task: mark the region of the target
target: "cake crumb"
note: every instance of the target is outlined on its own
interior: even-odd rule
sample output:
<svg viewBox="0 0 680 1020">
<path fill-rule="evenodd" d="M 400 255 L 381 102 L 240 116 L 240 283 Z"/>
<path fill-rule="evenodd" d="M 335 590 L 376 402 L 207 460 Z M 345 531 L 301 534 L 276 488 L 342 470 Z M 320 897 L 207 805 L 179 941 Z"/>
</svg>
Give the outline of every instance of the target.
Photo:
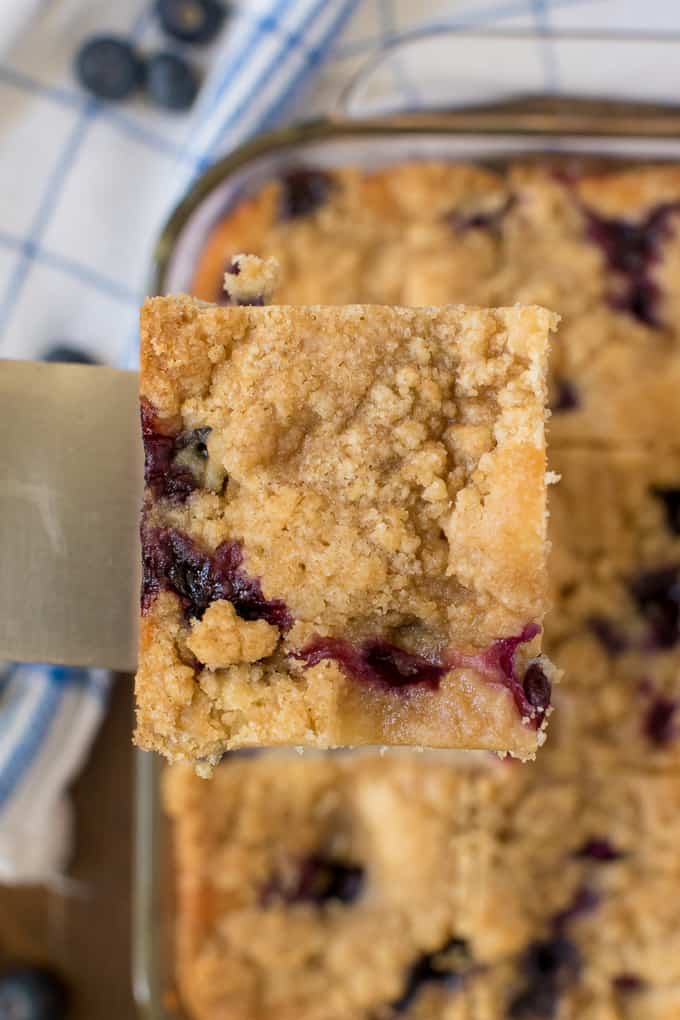
<svg viewBox="0 0 680 1020">
<path fill-rule="evenodd" d="M 274 257 L 263 259 L 251 254 L 239 254 L 232 257 L 230 268 L 224 273 L 224 289 L 232 304 L 239 305 L 266 304 L 270 302 L 275 290 L 279 287 L 281 274 L 279 261 Z"/>
</svg>

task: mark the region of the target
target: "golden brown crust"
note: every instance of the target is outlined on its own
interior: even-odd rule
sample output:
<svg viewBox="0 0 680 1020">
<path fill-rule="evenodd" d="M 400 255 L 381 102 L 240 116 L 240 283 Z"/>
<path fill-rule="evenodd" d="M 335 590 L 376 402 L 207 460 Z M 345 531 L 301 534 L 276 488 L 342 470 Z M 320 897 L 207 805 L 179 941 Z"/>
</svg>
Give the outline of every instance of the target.
<svg viewBox="0 0 680 1020">
<path fill-rule="evenodd" d="M 173 822 L 181 898 L 177 929 L 180 991 L 195 1020 L 294 1020 L 366 1020 L 374 1016 L 482 1020 L 521 1016 L 672 1018 L 680 975 L 674 891 L 680 878 L 675 839 L 680 793 L 675 778 L 619 772 L 547 779 L 535 766 L 501 765 L 473 772 L 423 755 L 385 755 L 230 760 L 218 767 L 211 782 L 200 781 L 187 767 L 172 768 L 166 776 L 165 799 Z M 360 879 L 346 899 L 306 895 L 301 880 L 317 862 L 360 868 Z M 446 982 L 424 979 L 409 986 L 409 976 L 427 955 L 449 945 L 440 965 L 452 968 Z M 546 1012 L 524 1015 L 516 1001 L 523 996 Z M 532 968 L 526 959 L 532 952 L 548 963 Z"/>
<path fill-rule="evenodd" d="M 546 547 L 544 407 L 547 336 L 556 319 L 543 309 L 399 309 L 383 307 L 218 308 L 177 297 L 148 300 L 142 317 L 142 394 L 162 421 L 177 422 L 177 430 L 210 429 L 206 456 L 229 480 L 221 494 L 198 489 L 183 504 L 151 499 L 145 513 L 145 528 L 174 528 L 209 550 L 236 539 L 242 546 L 245 572 L 259 580 L 266 599 L 283 601 L 295 621 L 271 653 L 215 659 L 216 637 L 204 656 L 178 609 L 171 621 L 175 653 L 166 637 L 173 595 L 155 599 L 142 618 L 142 651 L 138 675 L 138 742 L 176 757 L 216 757 L 229 746 L 288 743 L 327 746 L 390 743 L 489 748 L 529 756 L 541 737 L 523 718 L 501 676 L 489 677 L 471 663 L 450 668 L 437 690 L 381 691 L 348 677 L 333 660 L 306 668 L 291 655 L 321 637 L 339 638 L 356 646 L 367 640 L 383 639 L 429 658 L 483 652 L 497 639 L 520 634 L 528 624 L 543 621 Z M 165 673 L 187 675 L 187 647 L 205 666 L 194 669 L 194 697 L 187 703 L 184 683 L 165 685 Z M 516 653 L 519 674 L 541 646 L 536 639 Z"/>
</svg>

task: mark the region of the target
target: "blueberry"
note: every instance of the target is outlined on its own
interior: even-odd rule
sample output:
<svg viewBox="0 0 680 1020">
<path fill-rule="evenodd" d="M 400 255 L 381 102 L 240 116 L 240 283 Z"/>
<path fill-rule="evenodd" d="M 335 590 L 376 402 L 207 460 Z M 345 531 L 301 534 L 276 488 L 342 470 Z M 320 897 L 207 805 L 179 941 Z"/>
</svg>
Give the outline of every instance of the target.
<svg viewBox="0 0 680 1020">
<path fill-rule="evenodd" d="M 25 966 L 18 966 L 0 974 L 0 1017 L 4 1020 L 62 1020 L 66 1015 L 68 996 L 64 981 L 51 971 L 43 968 Z"/>
<path fill-rule="evenodd" d="M 677 703 L 669 698 L 659 695 L 652 700 L 645 717 L 643 727 L 645 733 L 649 741 L 657 747 L 665 747 L 672 743 L 677 735 Z"/>
<path fill-rule="evenodd" d="M 180 56 L 167 52 L 162 52 L 150 58 L 147 65 L 146 86 L 151 99 L 159 106 L 167 110 L 182 111 L 191 107 L 196 97 L 199 86 L 198 78 L 192 67 Z"/>
<path fill-rule="evenodd" d="M 225 6 L 215 0 L 157 0 L 156 9 L 163 30 L 172 37 L 183 42 L 198 44 L 205 44 L 213 40 L 219 31 L 226 14 Z"/>
<path fill-rule="evenodd" d="M 96 360 L 85 351 L 65 345 L 55 345 L 49 349 L 42 357 L 42 361 L 56 363 L 72 363 L 95 364 Z"/>
<path fill-rule="evenodd" d="M 641 977 L 631 973 L 623 973 L 612 978 L 612 984 L 616 992 L 625 995 L 636 993 L 644 989 L 645 983 Z"/>
<path fill-rule="evenodd" d="M 653 647 L 666 649 L 674 646 L 680 638 L 680 566 L 674 565 L 654 569 L 642 572 L 630 582 L 630 591 L 649 628 L 651 642 Z"/>
<path fill-rule="evenodd" d="M 670 530 L 676 535 L 680 535 L 680 488 L 670 487 L 671 488 L 659 487 L 653 489 L 653 494 L 663 502 L 667 525 Z"/>
<path fill-rule="evenodd" d="M 524 986 L 510 1002 L 507 1015 L 514 1020 L 549 1020 L 556 1015 L 560 997 L 566 987 L 577 979 L 580 968 L 580 958 L 577 948 L 572 941 L 561 935 L 533 942 L 527 948 L 520 961 L 520 967 L 524 977 Z"/>
<path fill-rule="evenodd" d="M 212 553 L 203 548 L 188 535 L 174 529 L 147 528 L 143 522 L 141 535 L 143 559 L 142 608 L 146 612 L 160 591 L 172 591 L 180 598 L 186 617 L 201 619 L 207 608 L 214 600 L 230 600 L 239 618 L 253 621 L 263 619 L 284 631 L 290 629 L 294 620 L 282 600 L 265 598 L 258 580 L 242 570 L 243 554 L 240 543 L 225 541 Z"/>
<path fill-rule="evenodd" d="M 659 288 L 650 275 L 653 265 L 659 260 L 662 246 L 668 238 L 673 228 L 672 220 L 680 211 L 680 202 L 671 202 L 658 205 L 642 220 L 637 222 L 600 216 L 589 209 L 585 211 L 588 238 L 600 247 L 610 270 L 619 276 L 624 285 L 623 293 L 616 294 L 611 300 L 612 306 L 627 312 L 639 321 L 653 328 L 661 327 L 658 310 Z"/>
<path fill-rule="evenodd" d="M 307 216 L 327 201 L 332 185 L 332 181 L 328 174 L 321 171 L 309 169 L 297 169 L 289 172 L 282 177 L 280 183 L 279 218 L 284 220 Z"/>
<path fill-rule="evenodd" d="M 615 848 L 608 839 L 601 837 L 595 837 L 586 841 L 576 853 L 577 857 L 594 860 L 603 863 L 607 863 L 619 860 L 623 857 L 622 852 Z"/>
<path fill-rule="evenodd" d="M 452 990 L 461 983 L 470 966 L 470 960 L 468 944 L 464 939 L 454 937 L 435 952 L 422 955 L 411 966 L 407 974 L 404 989 L 399 998 L 390 1004 L 392 1013 L 399 1014 L 410 1008 L 424 984 L 440 984 Z"/>
<path fill-rule="evenodd" d="M 82 45 L 75 58 L 75 73 L 82 86 L 97 98 L 116 101 L 129 97 L 140 85 L 143 78 L 143 65 L 128 40 L 114 36 L 96 36 Z"/>
<path fill-rule="evenodd" d="M 577 409 L 580 403 L 578 391 L 573 383 L 566 379 L 558 380 L 555 385 L 555 391 L 553 399 L 551 403 L 551 410 L 556 413 L 562 413 Z"/>
<path fill-rule="evenodd" d="M 349 904 L 353 902 L 362 894 L 365 876 L 363 868 L 352 864 L 348 864 L 320 855 L 312 855 L 301 862 L 295 879 L 291 886 L 286 886 L 276 877 L 269 881 L 263 890 L 261 896 L 262 903 L 266 905 L 276 899 L 289 903 L 310 903 L 321 906 L 328 902 L 333 901 Z"/>
<path fill-rule="evenodd" d="M 523 687 L 528 703 L 539 712 L 545 712 L 550 705 L 552 692 L 551 683 L 540 665 L 536 662 L 529 665 L 523 678 Z"/>
<path fill-rule="evenodd" d="M 597 638 L 600 643 L 610 656 L 614 657 L 622 653 L 626 650 L 628 643 L 625 636 L 615 623 L 602 615 L 596 614 L 587 619 L 588 627 Z"/>
</svg>

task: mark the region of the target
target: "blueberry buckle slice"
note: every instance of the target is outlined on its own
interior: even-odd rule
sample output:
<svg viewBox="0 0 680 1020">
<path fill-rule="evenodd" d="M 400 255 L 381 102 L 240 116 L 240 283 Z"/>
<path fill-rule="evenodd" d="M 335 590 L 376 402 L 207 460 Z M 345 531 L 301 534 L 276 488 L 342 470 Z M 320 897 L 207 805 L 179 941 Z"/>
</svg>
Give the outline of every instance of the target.
<svg viewBox="0 0 680 1020">
<path fill-rule="evenodd" d="M 303 663 L 305 669 L 312 667 L 324 660 L 333 660 L 349 678 L 385 689 L 407 693 L 416 687 L 437 691 L 444 675 L 453 668 L 467 667 L 478 670 L 494 681 L 499 681 L 510 690 L 521 716 L 538 728 L 551 703 L 551 683 L 538 659 L 530 663 L 522 679 L 518 677 L 515 664 L 516 651 L 520 645 L 533 639 L 541 631 L 537 624 L 528 624 L 519 635 L 498 639 L 483 653 L 467 654 L 451 650 L 444 658 L 428 657 L 405 650 L 383 639 L 368 639 L 357 646 L 342 638 L 332 637 L 316 637 L 300 650 L 289 652 L 291 657 Z"/>
<path fill-rule="evenodd" d="M 248 575 L 243 569 L 243 551 L 239 541 L 224 541 L 211 553 L 185 534 L 176 529 L 150 528 L 143 523 L 141 532 L 143 563 L 142 594 L 142 611 L 146 613 L 159 591 L 172 591 L 180 598 L 186 619 L 201 619 L 211 602 L 222 599 L 230 601 L 239 617 L 250 621 L 262 619 L 285 632 L 292 626 L 293 618 L 283 600 L 265 598 L 259 580 Z"/>
</svg>

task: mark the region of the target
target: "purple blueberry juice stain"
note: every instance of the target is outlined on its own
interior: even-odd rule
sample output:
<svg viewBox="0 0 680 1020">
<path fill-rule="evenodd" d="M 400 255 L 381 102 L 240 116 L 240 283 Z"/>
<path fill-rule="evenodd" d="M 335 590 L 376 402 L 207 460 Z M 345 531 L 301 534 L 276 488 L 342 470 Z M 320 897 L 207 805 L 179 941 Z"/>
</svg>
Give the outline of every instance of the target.
<svg viewBox="0 0 680 1020">
<path fill-rule="evenodd" d="M 347 677 L 388 689 L 405 689 L 418 685 L 436 690 L 441 679 L 447 671 L 447 667 L 438 661 L 408 652 L 384 640 L 370 639 L 357 646 L 341 638 L 320 637 L 313 640 L 301 650 L 290 654 L 295 658 L 303 662 L 308 669 L 325 659 L 334 660 Z"/>
<path fill-rule="evenodd" d="M 465 940 L 454 937 L 434 953 L 424 954 L 411 965 L 407 974 L 403 993 L 389 1005 L 392 1014 L 399 1014 L 408 1010 L 425 984 L 438 984 L 452 991 L 459 986 L 470 969 L 470 960 L 468 946 Z"/>
<path fill-rule="evenodd" d="M 613 295 L 610 299 L 612 306 L 627 312 L 644 324 L 654 328 L 662 327 L 658 311 L 659 288 L 651 276 L 651 270 L 660 257 L 662 245 L 673 233 L 672 219 L 680 210 L 680 201 L 657 205 L 643 220 L 636 222 L 602 216 L 585 208 L 587 237 L 601 248 L 610 271 L 618 275 L 624 285 L 622 293 Z"/>
<path fill-rule="evenodd" d="M 625 855 L 613 846 L 609 840 L 603 837 L 593 837 L 585 842 L 576 852 L 575 856 L 579 858 L 592 860 L 601 863 L 608 863 L 620 860 Z"/>
<path fill-rule="evenodd" d="M 325 660 L 334 660 L 347 677 L 388 690 L 407 692 L 416 687 L 437 691 L 442 678 L 450 669 L 465 667 L 476 669 L 510 689 L 522 717 L 529 718 L 536 727 L 550 704 L 551 684 L 538 662 L 531 663 L 522 681 L 516 674 L 515 657 L 518 646 L 531 640 L 541 631 L 536 624 L 528 624 L 519 635 L 498 639 L 484 652 L 476 654 L 450 652 L 442 659 L 412 653 L 382 639 L 369 639 L 357 646 L 343 638 L 331 637 L 316 637 L 300 650 L 289 653 L 294 658 L 304 663 L 304 668 L 310 668 Z"/>
<path fill-rule="evenodd" d="M 552 919 L 553 930 L 558 934 L 562 933 L 565 927 L 575 919 L 593 912 L 600 905 L 600 896 L 592 889 L 585 885 L 577 888 L 570 902 L 560 911 L 555 914 Z"/>
<path fill-rule="evenodd" d="M 231 602 L 240 618 L 252 621 L 262 619 L 285 632 L 292 626 L 293 619 L 283 600 L 266 600 L 258 579 L 251 577 L 242 569 L 243 555 L 240 543 L 236 541 L 223 542 L 212 554 L 188 536 L 175 529 L 151 528 L 142 526 L 143 575 L 142 584 L 142 610 L 147 611 L 157 594 L 162 591 L 173 591 L 180 599 L 187 619 L 201 619 L 209 605 L 214 601 L 223 599 Z"/>
<path fill-rule="evenodd" d="M 260 899 L 263 906 L 267 906 L 274 902 L 283 902 L 288 904 L 307 903 L 322 906 L 331 901 L 347 904 L 353 903 L 361 896 L 365 882 L 365 873 L 363 868 L 319 855 L 311 855 L 300 862 L 292 882 L 284 883 L 279 876 L 275 876 L 267 882 L 261 892 Z"/>
<path fill-rule="evenodd" d="M 155 499 L 165 498 L 175 502 L 184 502 L 199 486 L 198 480 L 188 464 L 176 463 L 175 458 L 180 451 L 191 448 L 197 458 L 206 459 L 208 455 L 206 443 L 211 428 L 203 428 L 181 432 L 164 430 L 149 402 L 142 397 L 141 406 L 141 416 L 144 451 L 144 475 L 146 484 Z"/>
<path fill-rule="evenodd" d="M 643 720 L 643 731 L 649 742 L 658 748 L 667 747 L 674 742 L 678 735 L 677 718 L 678 705 L 676 701 L 662 695 L 654 695 L 648 707 Z"/>
<path fill-rule="evenodd" d="M 566 379 L 561 379 L 556 381 L 554 396 L 550 408 L 554 413 L 565 413 L 577 409 L 580 405 L 580 401 L 578 391 L 575 385 L 570 381 Z"/>
<path fill-rule="evenodd" d="M 551 683 L 538 662 L 530 663 L 523 678 L 518 677 L 515 661 L 516 653 L 519 646 L 530 641 L 540 633 L 540 627 L 536 624 L 527 624 L 520 634 L 495 640 L 485 652 L 472 656 L 453 652 L 451 659 L 453 665 L 475 667 L 502 683 L 510 690 L 518 710 L 523 719 L 528 719 L 536 727 L 540 726 L 541 720 L 550 704 L 551 694 Z"/>
<path fill-rule="evenodd" d="M 523 986 L 508 1004 L 507 1017 L 511 1020 L 551 1020 L 556 1016 L 561 995 L 578 980 L 581 967 L 580 955 L 575 944 L 563 934 L 530 943 L 518 963 L 523 979 Z"/>
<path fill-rule="evenodd" d="M 667 525 L 670 531 L 675 535 L 680 535 L 680 488 L 671 488 L 657 487 L 652 490 L 655 497 L 663 503 Z"/>
<path fill-rule="evenodd" d="M 624 995 L 628 995 L 640 992 L 644 989 L 645 983 L 643 979 L 637 975 L 630 973 L 623 973 L 612 978 L 612 986 L 617 993 Z"/>
<path fill-rule="evenodd" d="M 648 628 L 648 646 L 653 649 L 670 649 L 677 643 L 680 637 L 680 567 L 675 565 L 642 572 L 629 582 L 629 590 Z"/>
<path fill-rule="evenodd" d="M 300 168 L 289 172 L 280 178 L 280 192 L 278 216 L 280 220 L 288 220 L 307 216 L 327 202 L 333 186 L 333 181 L 329 174 L 313 169 Z"/>
</svg>

